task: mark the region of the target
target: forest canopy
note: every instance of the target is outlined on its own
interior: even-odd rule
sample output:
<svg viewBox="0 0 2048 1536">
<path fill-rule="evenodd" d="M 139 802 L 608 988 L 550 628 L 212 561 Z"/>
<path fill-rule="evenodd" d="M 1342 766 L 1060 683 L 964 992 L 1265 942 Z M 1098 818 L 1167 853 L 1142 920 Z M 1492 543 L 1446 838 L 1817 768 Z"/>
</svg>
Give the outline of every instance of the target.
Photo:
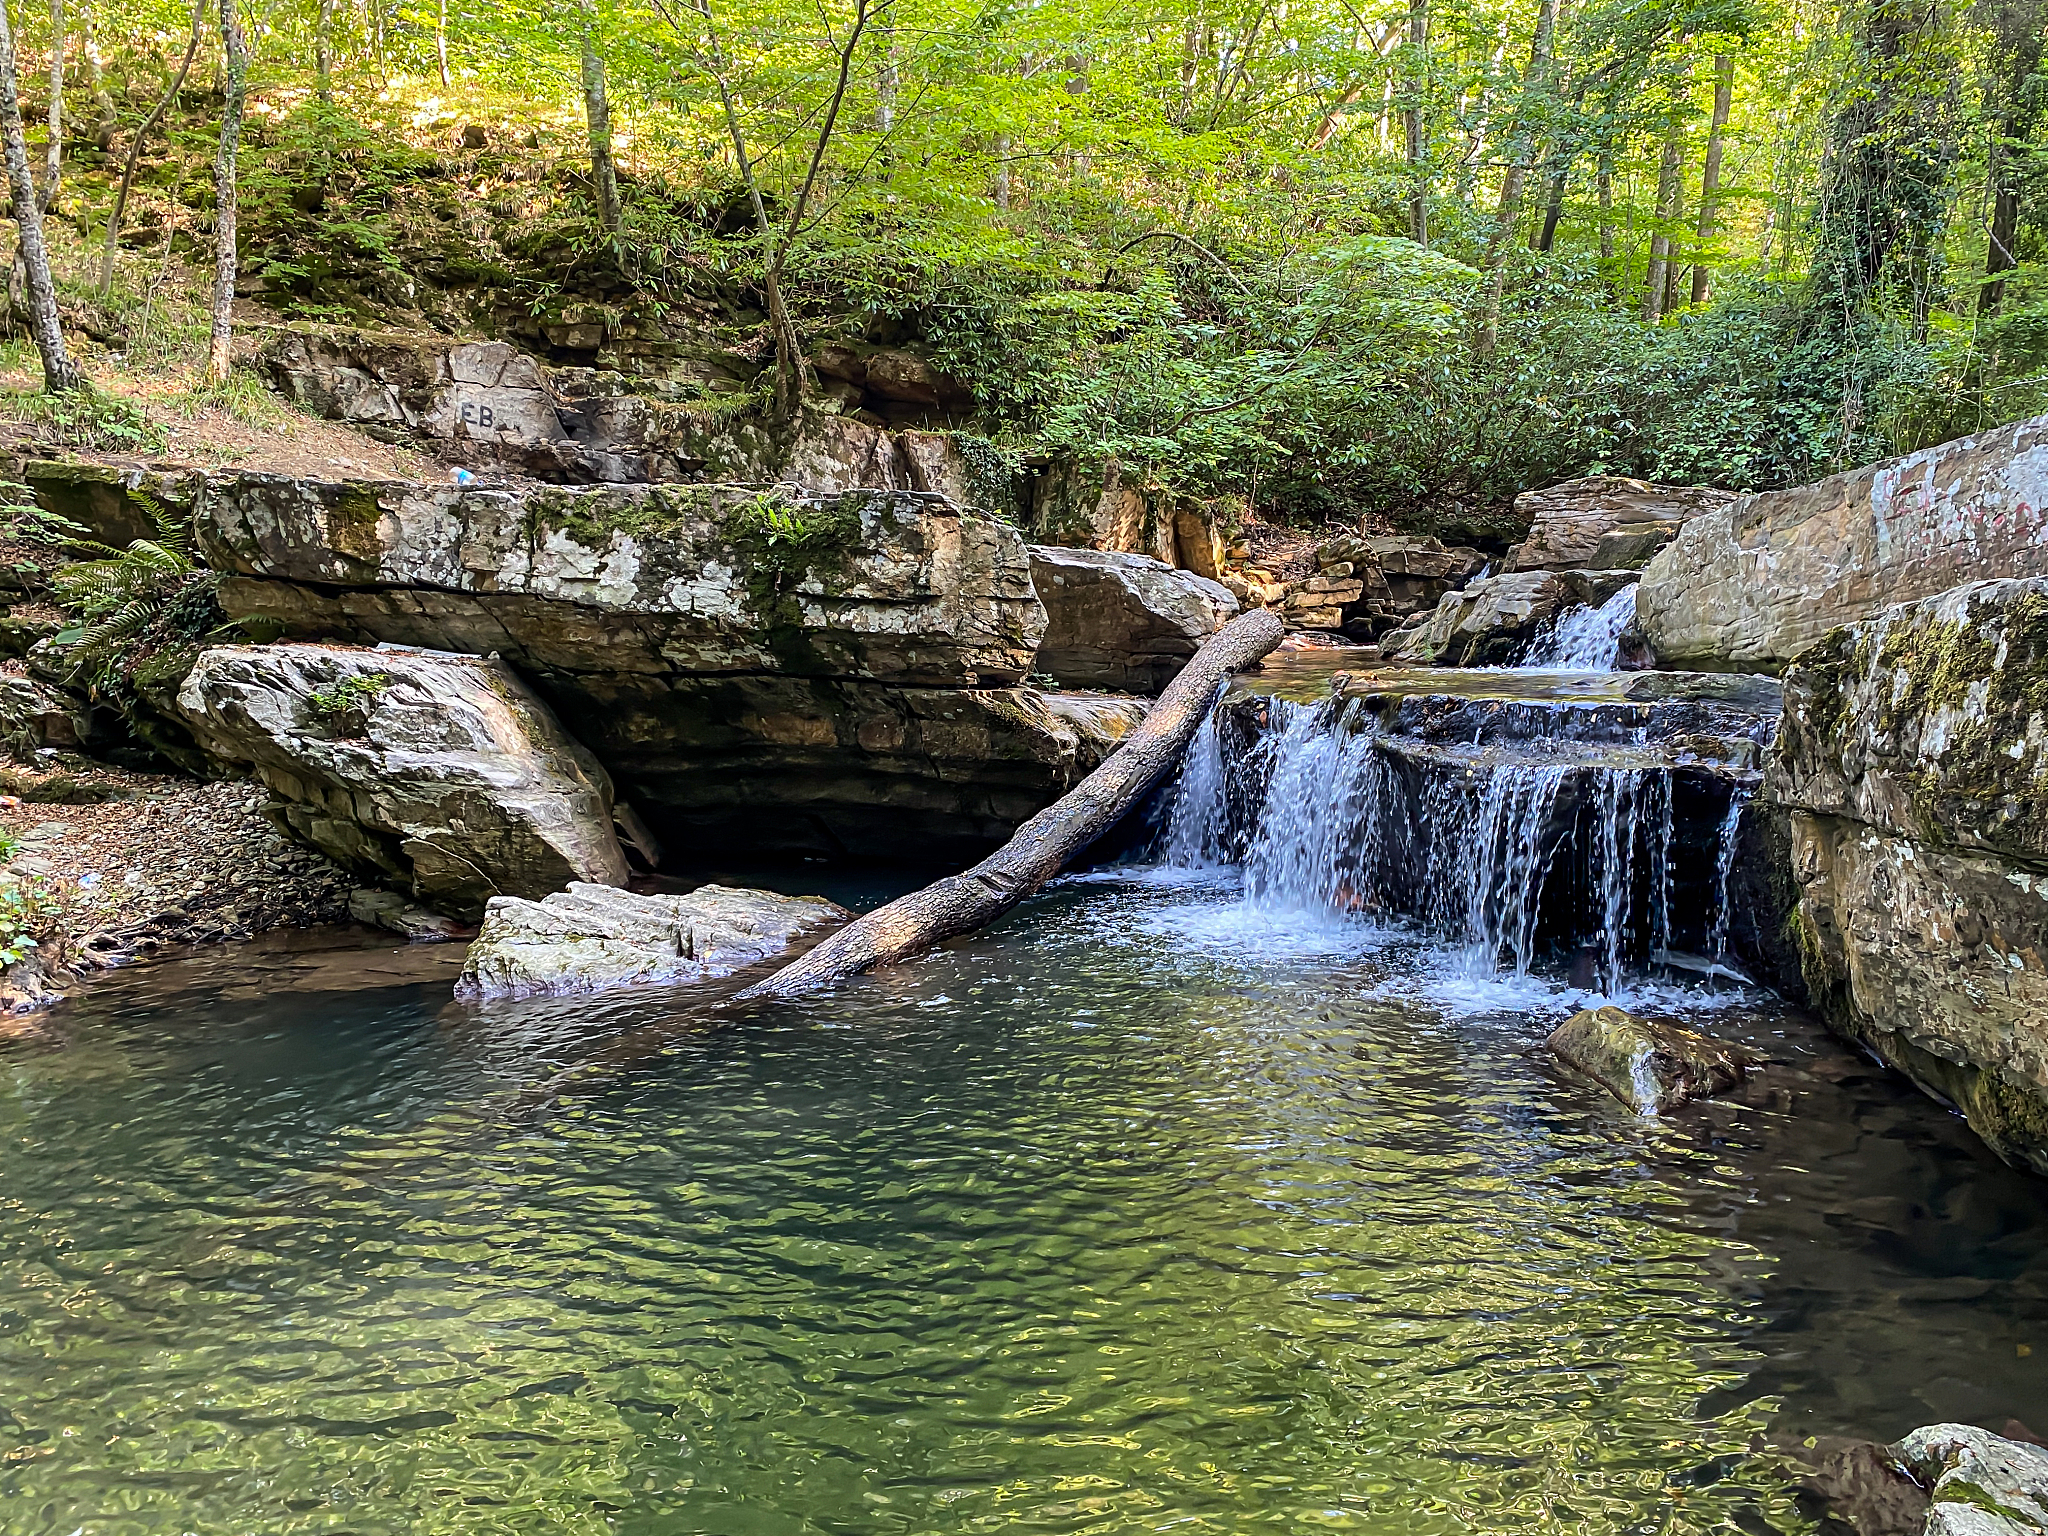
<svg viewBox="0 0 2048 1536">
<path fill-rule="evenodd" d="M 13 13 L 20 90 L 33 135 L 53 37 L 62 39 L 66 134 L 114 165 L 192 47 L 197 57 L 167 132 L 182 147 L 138 184 L 204 235 L 222 184 L 212 157 L 233 83 L 222 19 L 233 13 L 247 42 L 239 264 L 288 315 L 360 319 L 361 282 L 338 300 L 336 273 L 381 269 L 394 305 L 426 279 L 504 287 L 536 311 L 588 292 L 651 315 L 719 302 L 763 365 L 757 388 L 726 407 L 787 416 L 817 394 L 817 349 L 860 334 L 908 338 L 972 396 L 974 425 L 1003 453 L 1112 459 L 1148 477 L 1300 514 L 1395 514 L 1424 505 L 1496 506 L 1525 486 L 1592 471 L 1748 488 L 1782 485 L 2048 409 L 2042 0 L 1140 0 L 747 0 L 552 0 L 541 9 L 301 0 L 252 7 L 57 0 Z M 52 201 L 86 242 L 107 228 L 112 175 Z M 466 152 L 474 175 L 458 196 L 437 176 Z M 439 220 L 437 268 L 423 270 L 421 224 Z"/>
</svg>

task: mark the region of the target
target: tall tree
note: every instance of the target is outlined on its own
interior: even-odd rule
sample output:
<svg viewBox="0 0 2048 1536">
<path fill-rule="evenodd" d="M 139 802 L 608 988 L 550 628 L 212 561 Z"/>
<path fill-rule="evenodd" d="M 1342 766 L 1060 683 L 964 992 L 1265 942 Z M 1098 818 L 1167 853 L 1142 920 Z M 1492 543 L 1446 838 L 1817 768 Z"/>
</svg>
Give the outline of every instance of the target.
<svg viewBox="0 0 2048 1536">
<path fill-rule="evenodd" d="M 581 12 L 580 49 L 581 78 L 593 179 L 596 190 L 600 223 L 615 238 L 620 230 L 622 213 L 614 155 L 607 73 L 597 42 L 593 0 L 580 0 Z"/>
<path fill-rule="evenodd" d="M 2030 160 L 2041 152 L 2030 142 L 2048 96 L 2048 80 L 2042 77 L 2044 22 L 2042 0 L 1995 0 L 1992 16 L 1992 47 L 1986 79 L 1987 114 L 1994 125 L 1987 166 L 1992 200 L 1985 265 L 1986 281 L 1978 291 L 1977 310 L 1982 316 L 1996 313 L 2003 303 L 2008 281 L 2002 276 L 2019 266 L 2017 249 L 2022 201 Z"/>
<path fill-rule="evenodd" d="M 205 29 L 205 21 L 209 0 L 195 0 L 186 49 L 174 78 L 150 113 L 135 131 L 126 157 L 108 222 L 103 251 L 100 290 L 103 298 L 111 294 L 117 246 L 128 200 L 143 148 L 149 136 L 175 101 L 189 74 Z"/>
<path fill-rule="evenodd" d="M 13 212 L 17 224 L 20 259 L 26 270 L 29 327 L 42 361 L 46 390 L 54 394 L 85 388 L 84 378 L 65 344 L 42 224 L 42 209 L 28 159 L 26 139 L 20 108 L 18 66 L 13 29 L 4 0 L 0 0 L 0 148 L 4 148 Z"/>
<path fill-rule="evenodd" d="M 1410 97 L 1403 111 L 1406 162 L 1410 185 L 1408 207 L 1410 239 L 1426 247 L 1429 239 L 1428 200 L 1429 126 L 1426 113 L 1429 87 L 1429 0 L 1409 0 L 1408 14 L 1407 89 Z"/>
<path fill-rule="evenodd" d="M 45 178 L 40 207 L 46 212 L 53 206 L 59 189 L 62 168 L 64 83 L 68 40 L 64 0 L 49 0 L 50 32 L 48 130 L 45 160 Z"/>
<path fill-rule="evenodd" d="M 232 312 L 239 266 L 237 234 L 238 191 L 238 155 L 246 101 L 248 54 L 234 0 L 218 0 L 224 63 L 224 99 L 214 167 L 215 197 L 215 269 L 207 376 L 212 382 L 225 382 L 232 366 Z"/>
<path fill-rule="evenodd" d="M 1675 101 L 1667 112 L 1658 168 L 1655 211 L 1643 300 L 1643 316 L 1646 322 L 1656 324 L 1666 312 L 1670 274 L 1672 245 L 1669 232 L 1677 224 L 1681 191 L 1681 160 L 1683 144 L 1683 122 L 1681 109 Z"/>
<path fill-rule="evenodd" d="M 1717 235 L 1725 131 L 1731 114 L 1733 83 L 1733 56 L 1724 53 L 1714 56 L 1714 97 L 1701 180 L 1701 195 L 1696 227 L 1697 251 L 1692 276 L 1690 302 L 1697 307 L 1707 303 L 1711 290 L 1711 247 Z"/>
<path fill-rule="evenodd" d="M 1538 127 L 1536 119 L 1548 95 L 1556 0 L 1539 0 L 1532 40 L 1529 66 L 1522 83 L 1510 132 L 1509 155 L 1496 214 L 1483 260 L 1484 290 L 1481 313 L 1474 339 L 1475 355 L 1491 356 L 1497 346 L 1500 315 L 1504 292 L 1506 259 L 1535 150 Z"/>
</svg>

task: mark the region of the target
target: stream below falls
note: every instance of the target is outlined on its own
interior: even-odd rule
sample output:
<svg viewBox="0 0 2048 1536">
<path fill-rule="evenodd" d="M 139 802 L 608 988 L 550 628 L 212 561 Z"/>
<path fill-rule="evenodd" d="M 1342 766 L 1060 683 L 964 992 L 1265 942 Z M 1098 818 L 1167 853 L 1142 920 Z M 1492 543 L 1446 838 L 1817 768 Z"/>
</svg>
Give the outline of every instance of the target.
<svg viewBox="0 0 2048 1536">
<path fill-rule="evenodd" d="M 1331 838 L 1352 882 L 1297 880 L 1307 842 L 1180 825 L 1194 855 L 1069 876 L 984 934 L 816 999 L 737 1012 L 684 988 L 474 1008 L 450 1000 L 456 953 L 312 934 L 112 975 L 56 1016 L 57 1045 L 0 1056 L 0 1527 L 14 1536 L 642 1533 L 646 1536 L 1021 1532 L 1651 1533 L 1816 1530 L 1760 1450 L 1773 1438 L 1841 1434 L 1883 1439 L 1944 1418 L 2047 1429 L 2048 1243 L 2041 1184 L 1998 1164 L 1952 1116 L 1759 990 L 1641 965 L 1656 938 L 1692 950 L 1714 942 L 1710 844 L 1727 812 L 1702 780 L 1662 801 L 1637 778 L 1625 887 L 1597 787 L 1548 819 L 1546 924 L 1593 954 L 1593 986 L 1769 1051 L 1775 1062 L 1737 1096 L 1651 1120 L 1549 1065 L 1540 1040 L 1587 992 L 1490 897 L 1375 912 L 1368 840 Z M 1603 949 L 1585 911 L 1624 902 L 1630 941 Z M 1446 864 L 1431 884 L 1509 868 L 1490 856 Z M 1484 796 L 1420 816 L 1482 815 Z M 888 893 L 824 887 L 865 905 Z"/>
</svg>

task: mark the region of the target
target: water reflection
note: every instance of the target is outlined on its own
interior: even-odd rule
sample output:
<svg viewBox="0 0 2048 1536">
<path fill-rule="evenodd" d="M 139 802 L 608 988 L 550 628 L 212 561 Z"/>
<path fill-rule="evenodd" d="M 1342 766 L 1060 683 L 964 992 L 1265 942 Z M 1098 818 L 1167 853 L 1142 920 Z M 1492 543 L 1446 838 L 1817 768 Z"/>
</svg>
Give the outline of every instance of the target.
<svg viewBox="0 0 2048 1536">
<path fill-rule="evenodd" d="M 1413 936 L 1350 925 L 1319 934 L 1230 932 L 1229 889 L 1112 875 L 1061 886 L 988 935 L 821 999 L 742 1014 L 658 992 L 472 1011 L 449 1004 L 445 951 L 208 960 L 115 979 L 69 1017 L 64 1048 L 0 1057 L 0 1523 L 11 1532 L 899 1532 L 1328 1529 L 1388 1532 L 1803 1530 L 1797 1512 L 1745 1451 L 1769 1427 L 1888 1436 L 1934 1416 L 2048 1421 L 2047 1393 L 2019 1347 L 2048 1335 L 2040 1187 L 1996 1165 L 1933 1107 L 1769 1009 L 1729 1008 L 1713 1021 L 1782 1058 L 1745 1099 L 1649 1125 L 1532 1056 L 1558 995 L 1446 1003 L 1424 985 L 1433 953 Z"/>
</svg>

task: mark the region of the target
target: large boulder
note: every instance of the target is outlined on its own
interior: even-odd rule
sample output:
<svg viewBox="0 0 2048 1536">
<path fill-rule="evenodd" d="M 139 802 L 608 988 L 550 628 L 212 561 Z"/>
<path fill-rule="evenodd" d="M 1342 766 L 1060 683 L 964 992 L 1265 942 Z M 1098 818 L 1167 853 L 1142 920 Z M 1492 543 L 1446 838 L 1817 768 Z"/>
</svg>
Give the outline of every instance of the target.
<svg viewBox="0 0 2048 1536">
<path fill-rule="evenodd" d="M 2048 1531 L 2048 1448 L 2002 1437 L 1972 1425 L 1945 1423 L 1916 1429 L 1891 1450 L 1894 1457 L 1932 1496 L 1924 1536 L 2040 1536 Z"/>
<path fill-rule="evenodd" d="M 401 889 L 435 910 L 473 918 L 497 895 L 541 896 L 574 880 L 623 886 L 629 873 L 612 825 L 612 787 L 604 770 L 511 670 L 493 659 L 413 650 L 287 644 L 219 647 L 202 652 L 177 695 L 177 710 L 202 747 L 218 762 L 252 772 L 280 798 L 279 815 L 294 835 L 363 875 Z"/>
<path fill-rule="evenodd" d="M 1514 506 L 1517 517 L 1526 521 L 1530 531 L 1525 541 L 1510 550 L 1503 569 L 1513 571 L 1637 568 L 1691 519 L 1734 501 L 1734 494 L 1710 488 L 1665 486 L 1622 477 L 1604 476 L 1577 479 L 1517 496 Z"/>
<path fill-rule="evenodd" d="M 1434 609 L 1447 591 L 1461 587 L 1484 570 L 1487 558 L 1478 550 L 1467 546 L 1447 547 L 1436 537 L 1389 535 L 1362 540 L 1377 563 L 1386 586 L 1386 614 L 1396 619 Z"/>
<path fill-rule="evenodd" d="M 1063 686 L 1154 694 L 1162 690 L 1206 639 L 1238 612 L 1238 600 L 1222 585 L 1143 555 L 1051 546 L 1030 547 L 1032 581 L 1048 618 L 1033 667 Z"/>
<path fill-rule="evenodd" d="M 1784 719 L 1768 789 L 1788 814 L 1799 897 L 1797 930 L 1808 991 L 1829 1022 L 1962 1109 L 1975 1129 L 1999 1152 L 2048 1174 L 2048 579 L 1979 582 L 1891 610 L 1832 635 L 1787 673 Z"/>
<path fill-rule="evenodd" d="M 1631 572 L 1562 572 L 1515 572 L 1477 580 L 1462 588 L 1446 592 L 1436 609 L 1419 626 L 1400 633 L 1394 656 L 1407 663 L 1459 666 L 1512 665 L 1521 659 L 1538 636 L 1564 612 L 1577 607 L 1599 608 L 1636 579 Z"/>
<path fill-rule="evenodd" d="M 1638 615 L 1645 635 L 1663 664 L 1705 670 L 1779 670 L 1835 628 L 1871 618 L 1889 606 L 1938 594 L 1962 583 L 1993 578 L 2048 576 L 2048 417 L 2040 417 L 1795 489 L 1754 495 L 1692 520 L 1644 572 Z"/>
<path fill-rule="evenodd" d="M 775 495 L 729 486 L 486 489 L 308 481 L 226 473 L 205 481 L 196 524 L 230 612 L 297 638 L 382 642 L 503 656 L 595 753 L 662 841 L 703 851 L 793 853 L 972 862 L 1100 763 L 1133 703 L 1091 712 L 1065 694 L 1056 705 L 1024 684 L 1046 624 L 1020 532 L 930 493 Z"/>
<path fill-rule="evenodd" d="M 539 901 L 508 896 L 491 899 L 456 986 L 457 995 L 483 999 L 507 999 L 586 992 L 633 984 L 695 981 L 727 975 L 785 951 L 801 934 L 852 915 L 829 900 L 707 884 L 686 895 L 641 894 L 578 882 Z"/>
</svg>

